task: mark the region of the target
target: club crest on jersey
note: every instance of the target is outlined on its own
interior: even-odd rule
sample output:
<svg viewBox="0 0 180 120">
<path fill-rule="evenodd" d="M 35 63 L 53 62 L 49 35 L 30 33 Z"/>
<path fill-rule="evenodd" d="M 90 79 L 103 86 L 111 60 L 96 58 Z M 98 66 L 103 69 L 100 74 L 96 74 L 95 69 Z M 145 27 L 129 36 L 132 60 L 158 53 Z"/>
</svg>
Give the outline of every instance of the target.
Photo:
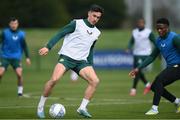
<svg viewBox="0 0 180 120">
<path fill-rule="evenodd" d="M 165 47 L 166 46 L 164 42 L 164 44 L 162 43 L 161 42 L 161 47 Z"/>
<path fill-rule="evenodd" d="M 18 36 L 17 35 L 13 35 L 12 38 L 15 42 L 18 38 Z"/>
<path fill-rule="evenodd" d="M 87 29 L 87 33 L 90 35 L 92 35 L 93 32 L 89 32 Z"/>
</svg>

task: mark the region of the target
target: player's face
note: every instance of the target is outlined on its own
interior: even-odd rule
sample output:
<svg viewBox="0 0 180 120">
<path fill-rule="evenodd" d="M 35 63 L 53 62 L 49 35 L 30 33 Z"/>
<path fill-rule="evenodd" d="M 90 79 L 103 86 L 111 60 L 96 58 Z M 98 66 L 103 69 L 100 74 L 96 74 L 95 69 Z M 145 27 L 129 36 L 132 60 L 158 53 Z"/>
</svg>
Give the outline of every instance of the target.
<svg viewBox="0 0 180 120">
<path fill-rule="evenodd" d="M 168 31 L 168 26 L 165 24 L 157 24 L 156 27 L 157 31 L 160 37 L 161 36 L 162 37 L 166 35 L 169 30 Z"/>
<path fill-rule="evenodd" d="M 98 22 L 101 17 L 102 13 L 100 12 L 89 11 L 88 14 L 88 21 L 93 25 L 94 25 Z"/>
<path fill-rule="evenodd" d="M 12 31 L 13 29 L 13 31 L 17 30 L 17 29 L 19 25 L 18 20 L 14 20 L 16 21 L 10 21 L 9 25 Z"/>
<path fill-rule="evenodd" d="M 143 19 L 141 19 L 137 21 L 137 26 L 139 29 L 143 29 L 145 25 L 145 23 Z"/>
</svg>

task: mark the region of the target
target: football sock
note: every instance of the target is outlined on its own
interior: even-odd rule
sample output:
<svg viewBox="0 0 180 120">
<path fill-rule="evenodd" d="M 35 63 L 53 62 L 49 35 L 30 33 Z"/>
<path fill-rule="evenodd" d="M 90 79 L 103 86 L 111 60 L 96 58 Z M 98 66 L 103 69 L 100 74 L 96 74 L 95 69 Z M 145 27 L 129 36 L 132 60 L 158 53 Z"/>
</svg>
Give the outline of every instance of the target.
<svg viewBox="0 0 180 120">
<path fill-rule="evenodd" d="M 18 94 L 23 94 L 23 86 L 18 86 Z"/>
<path fill-rule="evenodd" d="M 42 109 L 43 110 L 44 105 L 47 99 L 47 97 L 41 96 L 38 106 L 38 108 Z"/>
<path fill-rule="evenodd" d="M 176 98 L 174 102 L 175 104 L 179 104 L 180 103 L 180 99 L 178 98 Z"/>
<path fill-rule="evenodd" d="M 153 109 L 157 111 L 158 111 L 158 106 L 157 105 L 153 105 L 152 108 Z"/>
<path fill-rule="evenodd" d="M 88 99 L 83 98 L 83 99 L 79 108 L 85 110 L 87 105 L 88 105 L 89 101 Z"/>
</svg>

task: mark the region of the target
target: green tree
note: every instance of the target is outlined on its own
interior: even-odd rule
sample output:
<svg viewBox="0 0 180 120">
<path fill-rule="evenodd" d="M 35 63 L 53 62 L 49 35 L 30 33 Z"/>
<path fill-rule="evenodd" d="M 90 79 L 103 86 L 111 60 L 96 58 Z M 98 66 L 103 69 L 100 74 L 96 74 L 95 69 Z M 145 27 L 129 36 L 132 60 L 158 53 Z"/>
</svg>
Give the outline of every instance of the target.
<svg viewBox="0 0 180 120">
<path fill-rule="evenodd" d="M 90 5 L 95 4 L 97 4 L 103 7 L 105 11 L 105 13 L 102 20 L 100 21 L 99 25 L 102 25 L 98 27 L 109 28 L 116 28 L 121 26 L 122 25 L 122 21 L 124 20 L 126 16 L 125 14 L 126 8 L 125 4 L 123 0 L 63 0 L 69 12 L 73 18 L 81 18 L 83 16 L 85 18 L 86 18 L 88 9 L 89 9 Z"/>
<path fill-rule="evenodd" d="M 63 2 L 62 2 L 59 0 L 17 0 L 1 0 L 0 9 L 0 16 L 1 20 L 0 25 L 3 27 L 7 25 L 8 21 L 8 19 L 12 16 L 18 17 L 20 21 L 22 26 L 25 27 L 56 27 L 64 25 L 67 20 L 69 19 L 69 15 L 66 11 L 66 9 L 64 6 Z"/>
<path fill-rule="evenodd" d="M 71 20 L 77 18 L 86 18 L 87 16 L 87 12 L 91 4 L 97 4 L 101 6 L 105 9 L 105 15 L 104 13 L 103 18 L 100 22 L 98 27 L 107 28 L 116 28 L 121 26 L 122 22 L 125 18 L 125 10 L 126 8 L 123 0 L 1 0 L 0 9 L 0 26 L 2 27 L 7 26 L 8 20 L 11 16 L 14 16 L 20 19 L 21 26 L 26 27 L 60 27 L 66 24 Z"/>
</svg>

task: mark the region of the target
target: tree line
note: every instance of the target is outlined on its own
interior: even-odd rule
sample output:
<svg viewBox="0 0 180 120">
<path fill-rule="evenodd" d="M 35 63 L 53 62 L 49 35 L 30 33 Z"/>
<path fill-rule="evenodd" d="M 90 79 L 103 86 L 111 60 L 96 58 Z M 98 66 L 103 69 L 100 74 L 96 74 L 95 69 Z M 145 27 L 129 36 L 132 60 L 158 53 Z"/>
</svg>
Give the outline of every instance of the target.
<svg viewBox="0 0 180 120">
<path fill-rule="evenodd" d="M 66 24 L 71 20 L 79 18 L 86 18 L 87 16 L 87 12 L 91 4 L 97 4 L 103 7 L 105 11 L 103 18 L 98 25 L 102 28 L 116 28 L 121 26 L 122 25 L 122 21 L 124 20 L 126 16 L 125 12 L 126 8 L 125 4 L 123 0 L 1 0 L 0 7 L 0 26 L 1 28 L 7 26 L 9 18 L 13 16 L 19 18 L 21 27 L 39 27 L 43 28 L 50 27 L 60 27 Z"/>
</svg>

